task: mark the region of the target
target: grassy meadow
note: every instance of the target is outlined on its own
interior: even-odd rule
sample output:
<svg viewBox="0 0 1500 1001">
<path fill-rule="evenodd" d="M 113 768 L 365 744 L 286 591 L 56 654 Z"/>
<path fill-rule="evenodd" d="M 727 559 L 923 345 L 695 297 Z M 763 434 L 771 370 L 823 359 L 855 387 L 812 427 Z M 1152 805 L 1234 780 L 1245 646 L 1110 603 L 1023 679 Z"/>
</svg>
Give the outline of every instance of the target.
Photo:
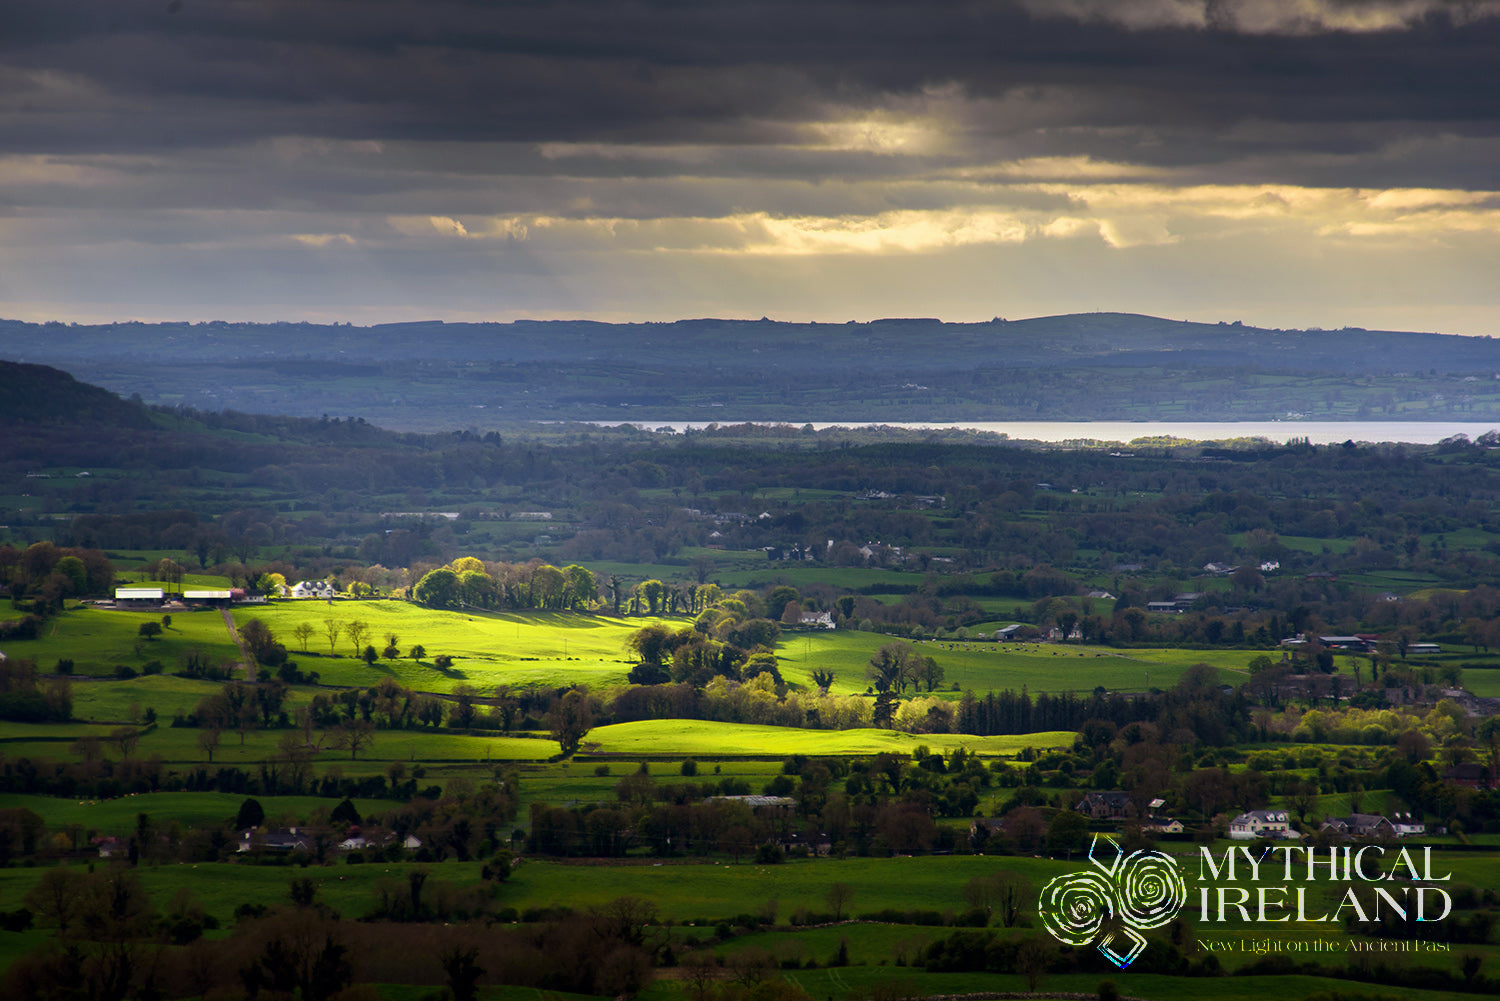
<svg viewBox="0 0 1500 1001">
<path fill-rule="evenodd" d="M 847 910 L 856 915 L 889 909 L 961 914 L 968 880 L 999 871 L 1019 874 L 1036 887 L 1083 864 L 1081 860 L 966 855 L 798 860 L 773 865 L 726 858 L 656 860 L 639 854 L 625 862 L 580 864 L 524 858 L 496 895 L 500 907 L 593 909 L 625 895 L 653 901 L 677 942 L 711 949 L 726 960 L 753 948 L 775 956 L 787 980 L 824 999 L 1026 990 L 1019 974 L 930 974 L 902 965 L 954 928 L 862 922 L 806 929 L 788 924 L 798 912 L 825 913 L 835 883 L 855 888 Z M 315 771 L 360 778 L 397 768 L 452 793 L 513 771 L 521 780 L 520 812 L 494 833 L 502 843 L 526 828 L 533 803 L 572 806 L 615 803 L 618 783 L 643 764 L 660 785 L 682 782 L 682 760 L 693 757 L 699 784 L 739 778 L 757 793 L 779 775 L 786 756 L 908 755 L 920 745 L 946 755 L 961 746 L 988 759 L 1073 745 L 1072 731 L 989 737 L 864 729 L 825 731 L 694 720 L 652 720 L 593 727 L 573 760 L 556 761 L 557 745 L 545 732 L 464 734 L 441 730 L 380 730 L 358 755 L 326 748 L 314 756 Z M 302 671 L 317 671 L 321 685 L 370 687 L 386 676 L 418 691 L 445 695 L 466 684 L 488 695 L 497 685 L 553 687 L 579 682 L 604 691 L 624 684 L 631 662 L 626 639 L 645 624 L 687 625 L 686 617 L 617 617 L 609 614 L 442 612 L 395 600 L 278 601 L 231 612 L 238 627 L 255 618 L 268 625 Z M 8 653 L 36 660 L 45 674 L 61 659 L 73 660 L 75 720 L 66 724 L 0 724 L 0 756 L 76 758 L 75 740 L 93 735 L 106 762 L 122 760 L 110 731 L 157 716 L 129 754 L 161 759 L 164 773 L 179 776 L 211 764 L 195 729 L 168 725 L 219 689 L 219 683 L 172 676 L 190 651 L 247 676 L 222 612 L 178 612 L 157 639 L 142 638 L 138 627 L 161 614 L 70 608 L 38 639 L 10 645 Z M 964 689 L 1046 692 L 1169 688 L 1194 664 L 1208 663 L 1228 685 L 1244 682 L 1253 651 L 1097 648 L 1083 645 L 934 640 L 916 644 L 945 669 L 938 696 L 955 700 Z M 227 926 L 237 904 L 280 904 L 294 875 L 312 876 L 321 900 L 351 920 L 369 913 L 380 885 L 405 880 L 414 863 L 337 864 L 305 869 L 246 864 L 147 864 L 140 870 L 155 902 L 188 888 Z M 233 818 L 245 796 L 218 792 L 155 792 L 102 801 L 12 794 L 0 806 L 32 810 L 69 840 L 129 832 L 144 813 L 158 827 L 189 831 Z M 1210 981 L 1128 972 L 1113 976 L 1124 994 L 1150 1000 L 1300 998 L 1323 989 L 1379 997 L 1379 986 L 1308 976 L 1218 978 Z M 814 670 L 833 671 L 835 693 L 863 693 L 868 659 L 893 638 L 873 632 L 785 632 L 777 649 L 782 675 L 792 686 L 809 687 Z M 1216 956 L 1232 972 L 1263 956 L 1237 943 L 1253 936 L 1285 946 L 1321 934 L 1315 927 L 1264 929 L 1204 923 L 1191 905 L 1183 916 L 1198 936 L 1228 942 Z M 277 754 L 286 730 L 225 732 L 211 762 L 253 771 Z M 260 796 L 270 826 L 318 823 L 336 801 L 312 796 Z M 1493 888 L 1494 860 L 1489 851 L 1438 851 L 1439 868 L 1458 882 Z M 381 650 L 393 633 L 404 656 L 368 665 L 357 657 L 345 627 L 356 619 L 369 627 L 366 642 Z M 0 867 L 0 909 L 16 906 L 45 867 Z M 479 881 L 480 862 L 448 862 L 428 867 L 433 884 L 472 885 Z M 49 941 L 46 929 L 0 936 L 0 966 Z M 1101 975 L 1062 972 L 1045 976 L 1041 989 L 1095 994 Z M 720 941 L 714 929 L 742 914 L 776 914 L 773 926 Z M 640 993 L 643 1001 L 689 1001 L 684 985 L 667 973 Z M 1315 799 L 1313 815 L 1342 815 L 1354 809 L 1350 793 L 1326 793 Z M 542 991 L 486 987 L 483 1001 L 547 1001 Z M 400 801 L 360 798 L 353 805 L 366 818 L 396 811 Z M 1500 693 L 1500 671 L 1467 671 L 1475 691 Z M 1195 844 L 1164 842 L 1190 875 L 1197 871 Z M 1019 789 L 986 789 L 979 808 L 993 814 Z M 380 986 L 387 1001 L 418 1001 L 423 992 L 397 984 Z M 1363 793 L 1364 810 L 1397 808 L 1386 789 Z M 1350 957 L 1287 952 L 1335 972 Z M 1484 958 L 1486 972 L 1500 967 L 1500 946 L 1462 947 Z M 298 685 L 287 696 L 287 711 L 303 706 L 319 689 Z M 1401 998 L 1447 1001 L 1463 994 L 1402 989 Z M 835 955 L 843 943 L 854 966 L 812 969 Z M 155 661 L 164 671 L 121 680 L 120 666 L 142 673 Z M 999 935 L 1039 935 L 1034 916 L 1024 930 L 994 930 Z M 941 821 L 966 836 L 967 819 Z M 434 666 L 439 653 L 455 659 L 451 669 Z M 1438 957 L 1430 964 L 1453 968 L 1454 957 Z M 1287 744 L 1241 749 L 1286 752 Z M 760 569 L 742 565 L 747 584 Z M 330 646 L 327 623 L 340 629 Z"/>
</svg>

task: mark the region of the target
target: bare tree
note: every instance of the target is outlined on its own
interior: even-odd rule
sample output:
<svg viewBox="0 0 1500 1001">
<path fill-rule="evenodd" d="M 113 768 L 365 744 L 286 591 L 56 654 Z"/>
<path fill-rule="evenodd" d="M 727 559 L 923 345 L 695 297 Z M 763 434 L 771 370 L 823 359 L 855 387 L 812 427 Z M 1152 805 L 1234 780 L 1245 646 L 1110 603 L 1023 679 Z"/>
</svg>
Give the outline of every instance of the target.
<svg viewBox="0 0 1500 1001">
<path fill-rule="evenodd" d="M 359 750 L 369 748 L 373 743 L 376 729 L 372 723 L 362 720 L 351 720 L 342 725 L 335 733 L 333 746 L 338 749 L 348 749 L 351 753 L 351 760 L 356 760 Z"/>
<path fill-rule="evenodd" d="M 335 653 L 336 643 L 343 629 L 342 624 L 332 619 L 328 619 L 324 621 L 324 630 L 329 642 L 330 648 L 330 653 Z"/>
<path fill-rule="evenodd" d="M 221 731 L 215 726 L 200 726 L 197 736 L 197 744 L 207 755 L 209 763 L 212 764 L 214 752 L 221 742 Z"/>
<path fill-rule="evenodd" d="M 353 646 L 356 657 L 360 656 L 370 632 L 368 625 L 360 620 L 355 620 L 348 623 L 345 627 L 345 634 Z"/>
<path fill-rule="evenodd" d="M 835 920 L 842 920 L 844 911 L 854 899 L 855 889 L 846 882 L 836 882 L 828 888 L 825 897 L 827 904 L 834 913 Z"/>
<path fill-rule="evenodd" d="M 302 651 L 307 651 L 309 641 L 314 631 L 313 626 L 309 623 L 304 621 L 295 626 L 292 632 L 300 644 Z"/>
<path fill-rule="evenodd" d="M 111 731 L 108 739 L 120 752 L 123 758 L 128 759 L 137 747 L 141 737 L 140 731 L 133 727 L 120 727 Z"/>
</svg>

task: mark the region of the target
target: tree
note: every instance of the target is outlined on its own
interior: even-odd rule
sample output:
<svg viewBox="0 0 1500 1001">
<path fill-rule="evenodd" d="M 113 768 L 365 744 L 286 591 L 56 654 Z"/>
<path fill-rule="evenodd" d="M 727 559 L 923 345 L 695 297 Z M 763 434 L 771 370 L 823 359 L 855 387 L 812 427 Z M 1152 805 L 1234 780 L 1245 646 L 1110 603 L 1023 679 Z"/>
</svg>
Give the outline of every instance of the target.
<svg viewBox="0 0 1500 1001">
<path fill-rule="evenodd" d="M 380 655 L 373 645 L 366 645 L 360 656 L 368 666 L 373 667 Z"/>
<path fill-rule="evenodd" d="M 426 651 L 424 646 L 418 644 L 412 646 L 409 652 L 409 658 L 416 660 L 420 660 L 426 656 Z"/>
<path fill-rule="evenodd" d="M 1019 922 L 1024 905 L 1035 896 L 1034 886 L 1024 877 L 1012 871 L 1000 871 L 989 875 L 973 877 L 966 884 L 963 892 L 964 898 L 971 908 L 983 910 L 986 915 L 998 915 L 1004 927 L 1014 927 Z"/>
<path fill-rule="evenodd" d="M 831 884 L 826 893 L 825 899 L 834 916 L 836 921 L 842 920 L 844 911 L 854 899 L 855 889 L 847 883 L 839 881 Z"/>
<path fill-rule="evenodd" d="M 69 937 L 70 928 L 84 905 L 85 877 L 77 871 L 60 865 L 49 869 L 25 895 L 23 902 L 46 921 L 57 927 L 59 936 L 65 940 Z"/>
<path fill-rule="evenodd" d="M 337 641 L 343 630 L 342 624 L 332 619 L 326 619 L 324 622 L 324 630 L 330 646 L 330 653 L 335 652 Z"/>
<path fill-rule="evenodd" d="M 431 571 L 422 577 L 413 588 L 412 594 L 414 601 L 434 608 L 458 608 L 461 600 L 460 577 L 453 569 L 443 567 Z"/>
<path fill-rule="evenodd" d="M 1088 825 L 1087 820 L 1077 811 L 1064 809 L 1058 812 L 1052 819 L 1047 828 L 1046 845 L 1048 852 L 1053 854 L 1064 853 L 1070 860 L 1073 853 L 1082 851 L 1087 843 Z"/>
<path fill-rule="evenodd" d="M 209 763 L 212 764 L 214 752 L 221 742 L 221 732 L 218 728 L 211 726 L 200 726 L 197 736 L 197 744 L 207 755 Z"/>
<path fill-rule="evenodd" d="M 446 983 L 453 1001 L 475 1001 L 478 992 L 477 987 L 479 978 L 485 973 L 485 969 L 476 963 L 478 952 L 477 947 L 463 948 L 454 946 L 439 956 L 446 978 Z"/>
<path fill-rule="evenodd" d="M 355 620 L 346 624 L 344 628 L 347 637 L 354 648 L 356 658 L 362 656 L 363 650 L 370 633 L 368 625 L 360 620 Z"/>
<path fill-rule="evenodd" d="M 111 731 L 109 735 L 110 742 L 114 744 L 120 752 L 123 758 L 128 759 L 138 745 L 141 738 L 140 731 L 134 727 L 119 727 Z"/>
<path fill-rule="evenodd" d="M 148 621 L 140 624 L 138 628 L 138 634 L 148 641 L 152 641 L 163 632 L 162 627 L 159 622 L 153 621 Z"/>
<path fill-rule="evenodd" d="M 670 590 L 663 582 L 657 579 L 648 579 L 637 586 L 637 591 L 640 596 L 647 604 L 649 613 L 653 615 L 657 614 Z"/>
<path fill-rule="evenodd" d="M 335 732 L 333 746 L 338 749 L 348 749 L 351 753 L 351 760 L 356 760 L 359 751 L 372 745 L 375 737 L 375 728 L 373 723 L 363 720 L 352 720 L 346 722 Z"/>
<path fill-rule="evenodd" d="M 306 653 L 309 641 L 314 631 L 313 626 L 308 622 L 304 621 L 297 624 L 292 631 L 293 635 L 297 638 L 301 649 Z"/>
<path fill-rule="evenodd" d="M 944 679 L 944 670 L 933 657 L 921 657 L 921 665 L 917 667 L 917 676 L 926 686 L 926 690 L 931 694 Z"/>
<path fill-rule="evenodd" d="M 552 738 L 558 741 L 561 755 L 566 758 L 575 753 L 593 724 L 593 714 L 585 693 L 575 689 L 567 692 L 557 701 L 547 715 L 545 720 Z"/>
<path fill-rule="evenodd" d="M 811 672 L 811 677 L 816 687 L 824 691 L 829 690 L 834 682 L 836 677 L 835 673 L 822 667 Z"/>
<path fill-rule="evenodd" d="M 1032 937 L 1024 941 L 1016 952 L 1015 969 L 1026 977 L 1029 992 L 1034 993 L 1051 963 L 1054 953 L 1053 948 L 1039 937 Z"/>
<path fill-rule="evenodd" d="M 915 680 L 916 672 L 923 664 L 923 659 L 908 642 L 893 642 L 883 645 L 870 659 L 866 674 L 876 691 L 883 693 L 889 692 L 900 693 Z"/>
<path fill-rule="evenodd" d="M 255 798 L 247 798 L 241 805 L 238 811 L 235 822 L 235 829 L 242 830 L 258 827 L 265 821 L 265 811 L 261 804 Z"/>
</svg>

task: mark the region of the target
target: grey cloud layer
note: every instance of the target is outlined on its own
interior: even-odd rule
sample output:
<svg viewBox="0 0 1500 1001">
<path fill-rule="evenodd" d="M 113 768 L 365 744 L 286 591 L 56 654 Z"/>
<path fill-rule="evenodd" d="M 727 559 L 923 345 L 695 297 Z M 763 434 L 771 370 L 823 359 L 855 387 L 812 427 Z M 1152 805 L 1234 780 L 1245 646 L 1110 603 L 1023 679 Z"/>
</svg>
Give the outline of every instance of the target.
<svg viewBox="0 0 1500 1001">
<path fill-rule="evenodd" d="M 242 144 L 288 135 L 357 140 L 541 143 L 561 141 L 749 146 L 787 143 L 798 125 L 852 112 L 898 109 L 947 89 L 964 133 L 949 158 L 983 160 L 994 155 L 1077 155 L 1174 166 L 1255 165 L 1263 180 L 1299 181 L 1309 152 L 1348 157 L 1381 152 L 1380 161 L 1341 163 L 1353 183 L 1389 183 L 1403 141 L 1444 136 L 1493 139 L 1500 116 L 1500 22 L 1488 8 L 1414 3 L 1281 4 L 1301 12 L 1290 33 L 1257 33 L 1234 26 L 1265 22 L 1271 3 L 1042 3 L 701 2 L 650 3 L 272 2 L 184 1 L 176 14 L 164 3 L 13 0 L 0 11 L 0 150 L 30 153 L 159 152 Z M 1462 163 L 1446 178 L 1443 163 L 1414 153 L 1402 184 L 1476 184 Z M 1385 30 L 1328 30 L 1361 14 Z M 615 159 L 602 174 L 644 169 Z"/>
</svg>

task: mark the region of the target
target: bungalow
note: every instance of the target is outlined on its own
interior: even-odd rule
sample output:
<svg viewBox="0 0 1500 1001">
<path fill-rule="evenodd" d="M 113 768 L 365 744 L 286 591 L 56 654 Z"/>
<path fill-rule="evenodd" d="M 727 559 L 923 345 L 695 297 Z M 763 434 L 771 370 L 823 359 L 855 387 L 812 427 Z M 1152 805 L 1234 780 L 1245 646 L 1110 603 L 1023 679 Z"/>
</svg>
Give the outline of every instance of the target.
<svg viewBox="0 0 1500 1001">
<path fill-rule="evenodd" d="M 1269 810 L 1254 810 L 1241 814 L 1230 822 L 1229 837 L 1236 840 L 1254 840 L 1259 838 L 1300 839 L 1300 834 L 1291 828 L 1288 815 L 1285 811 Z"/>
<path fill-rule="evenodd" d="M 331 583 L 321 580 L 316 581 L 300 581 L 291 588 L 291 598 L 313 598 L 332 599 L 335 595 L 335 590 Z"/>
<path fill-rule="evenodd" d="M 1411 813 L 1396 813 L 1392 816 L 1391 821 L 1396 837 L 1401 838 L 1426 834 L 1425 823 L 1415 819 Z"/>
<path fill-rule="evenodd" d="M 271 830 L 261 836 L 256 828 L 248 828 L 241 832 L 237 852 L 247 853 L 259 848 L 269 852 L 288 853 L 295 851 L 311 851 L 313 847 L 312 840 L 306 831 L 299 832 L 297 828 Z"/>
<path fill-rule="evenodd" d="M 1332 817 L 1325 820 L 1320 829 L 1351 837 L 1380 840 L 1398 837 L 1394 825 L 1383 816 L 1354 813 L 1346 817 Z"/>
<path fill-rule="evenodd" d="M 829 611 L 801 613 L 799 622 L 801 626 L 811 628 L 832 629 L 836 626 Z"/>
</svg>

